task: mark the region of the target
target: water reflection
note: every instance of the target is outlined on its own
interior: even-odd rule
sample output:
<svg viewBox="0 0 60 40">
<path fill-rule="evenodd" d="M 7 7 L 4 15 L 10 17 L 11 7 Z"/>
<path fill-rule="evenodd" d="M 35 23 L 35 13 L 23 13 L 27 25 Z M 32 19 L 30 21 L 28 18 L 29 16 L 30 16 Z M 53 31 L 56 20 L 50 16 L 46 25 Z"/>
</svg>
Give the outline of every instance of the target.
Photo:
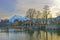
<svg viewBox="0 0 60 40">
<path fill-rule="evenodd" d="M 8 33 L 0 33 L 0 40 L 60 40 L 60 34 L 59 36 L 57 32 L 47 32 L 39 30 L 38 31 L 34 31 L 22 32 L 14 33 L 16 32 Z M 46 33 L 47 33 L 47 34 L 46 35 Z"/>
</svg>

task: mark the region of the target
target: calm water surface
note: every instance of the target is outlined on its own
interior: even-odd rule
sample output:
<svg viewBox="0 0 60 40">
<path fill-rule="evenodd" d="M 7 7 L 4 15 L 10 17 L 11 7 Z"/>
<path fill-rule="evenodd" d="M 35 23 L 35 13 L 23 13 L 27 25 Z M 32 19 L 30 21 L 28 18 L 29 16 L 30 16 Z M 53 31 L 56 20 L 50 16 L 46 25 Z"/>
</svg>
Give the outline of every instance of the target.
<svg viewBox="0 0 60 40">
<path fill-rule="evenodd" d="M 35 32 L 22 32 L 14 33 L 16 32 L 8 33 L 0 33 L 0 40 L 60 40 L 60 35 L 58 33 L 50 32 L 38 31 L 40 32 L 37 31 L 33 31 Z M 47 36 L 46 34 L 47 32 Z"/>
</svg>

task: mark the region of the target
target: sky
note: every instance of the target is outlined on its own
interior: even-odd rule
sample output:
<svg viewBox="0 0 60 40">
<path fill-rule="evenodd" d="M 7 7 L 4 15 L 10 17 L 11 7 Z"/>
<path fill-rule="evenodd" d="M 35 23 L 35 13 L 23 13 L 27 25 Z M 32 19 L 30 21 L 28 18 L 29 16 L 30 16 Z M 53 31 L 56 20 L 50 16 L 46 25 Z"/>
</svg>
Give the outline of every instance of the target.
<svg viewBox="0 0 60 40">
<path fill-rule="evenodd" d="M 50 6 L 52 11 L 53 11 L 53 16 L 55 16 L 54 12 L 58 11 L 59 9 L 60 11 L 60 5 L 59 7 L 60 1 L 60 0 L 0 0 L 0 18 L 9 18 L 14 15 L 26 16 L 25 15 L 26 11 L 30 8 L 35 8 L 37 10 L 41 10 L 45 5 L 49 5 Z"/>
</svg>

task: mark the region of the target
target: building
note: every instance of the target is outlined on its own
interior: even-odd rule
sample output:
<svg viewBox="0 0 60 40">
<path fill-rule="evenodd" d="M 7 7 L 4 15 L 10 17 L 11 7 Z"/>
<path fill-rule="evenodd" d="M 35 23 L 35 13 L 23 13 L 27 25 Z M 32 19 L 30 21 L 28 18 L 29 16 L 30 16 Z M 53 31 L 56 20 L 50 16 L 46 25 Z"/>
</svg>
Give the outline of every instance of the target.
<svg viewBox="0 0 60 40">
<path fill-rule="evenodd" d="M 16 21 L 15 19 L 13 25 L 16 26 L 18 26 L 19 22 L 16 18 Z"/>
</svg>

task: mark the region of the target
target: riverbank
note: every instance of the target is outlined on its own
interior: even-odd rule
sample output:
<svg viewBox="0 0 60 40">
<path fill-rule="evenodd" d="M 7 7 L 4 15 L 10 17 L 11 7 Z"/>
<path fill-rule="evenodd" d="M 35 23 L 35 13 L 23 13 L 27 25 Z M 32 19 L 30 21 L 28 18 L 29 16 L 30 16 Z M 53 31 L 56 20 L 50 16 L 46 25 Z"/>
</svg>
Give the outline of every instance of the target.
<svg viewBox="0 0 60 40">
<path fill-rule="evenodd" d="M 32 27 L 34 26 L 29 27 L 31 26 L 25 26 L 27 27 L 23 26 L 14 27 L 10 28 L 12 27 L 8 28 L 0 28 L 0 32 L 17 32 L 30 31 L 41 31 L 39 30 L 48 31 L 54 31 L 58 30 L 58 27 L 60 30 L 59 26 L 60 28 L 60 25 L 52 24 L 48 24 L 50 25 L 44 25 L 40 26 L 42 25 L 36 26 Z"/>
</svg>

